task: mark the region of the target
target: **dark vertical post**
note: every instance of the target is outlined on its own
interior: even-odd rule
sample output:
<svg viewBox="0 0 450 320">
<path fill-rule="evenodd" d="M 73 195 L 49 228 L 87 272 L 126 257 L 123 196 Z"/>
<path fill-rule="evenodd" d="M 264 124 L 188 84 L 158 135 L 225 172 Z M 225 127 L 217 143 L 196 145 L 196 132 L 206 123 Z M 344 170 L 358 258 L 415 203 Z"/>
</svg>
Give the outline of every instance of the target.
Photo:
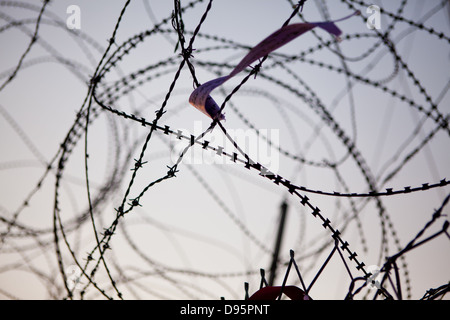
<svg viewBox="0 0 450 320">
<path fill-rule="evenodd" d="M 280 218 L 277 236 L 274 251 L 273 258 L 270 270 L 269 286 L 273 286 L 274 280 L 276 276 L 276 273 L 277 263 L 279 255 L 279 251 L 281 246 L 285 223 L 288 206 L 286 201 L 283 201 L 282 205 L 281 206 Z"/>
</svg>

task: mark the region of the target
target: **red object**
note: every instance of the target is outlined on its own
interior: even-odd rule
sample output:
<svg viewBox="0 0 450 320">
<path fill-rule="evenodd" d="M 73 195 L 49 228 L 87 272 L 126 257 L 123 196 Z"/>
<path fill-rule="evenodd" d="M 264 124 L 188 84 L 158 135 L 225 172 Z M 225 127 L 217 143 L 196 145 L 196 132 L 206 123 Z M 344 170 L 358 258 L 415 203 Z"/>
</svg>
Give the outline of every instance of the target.
<svg viewBox="0 0 450 320">
<path fill-rule="evenodd" d="M 287 296 L 292 300 L 312 300 L 304 291 L 299 288 L 295 286 L 287 286 L 283 287 L 279 286 L 269 286 L 260 289 L 253 294 L 248 300 L 276 300 L 279 296 L 281 292 Z"/>
</svg>

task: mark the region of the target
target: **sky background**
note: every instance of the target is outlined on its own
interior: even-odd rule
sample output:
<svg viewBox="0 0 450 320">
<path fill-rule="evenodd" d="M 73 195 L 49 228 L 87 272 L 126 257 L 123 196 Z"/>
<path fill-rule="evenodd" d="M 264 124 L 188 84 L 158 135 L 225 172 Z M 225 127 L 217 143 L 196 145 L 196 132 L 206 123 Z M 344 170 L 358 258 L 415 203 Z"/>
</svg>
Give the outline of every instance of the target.
<svg viewBox="0 0 450 320">
<path fill-rule="evenodd" d="M 324 122 L 311 100 L 319 101 L 354 143 L 380 191 L 438 183 L 449 176 L 449 133 L 440 129 L 414 156 L 408 157 L 439 124 L 418 109 L 430 110 L 427 94 L 445 117 L 449 111 L 449 4 L 441 1 L 408 1 L 380 1 L 354 6 L 364 14 L 336 23 L 343 33 L 340 44 L 322 29 L 306 33 L 270 55 L 257 78 L 251 77 L 226 105 L 224 125 L 246 151 L 262 163 L 270 158 L 270 168 L 296 185 L 326 192 L 368 193 L 365 177 L 334 130 Z M 111 226 L 133 173 L 132 169 L 141 152 L 149 127 L 100 109 L 94 102 L 87 138 L 82 130 L 71 146 L 59 185 L 55 182 L 61 146 L 87 96 L 91 78 L 106 49 L 125 1 L 57 1 L 52 1 L 43 14 L 37 38 L 16 76 L 0 92 L 0 298 L 60 299 L 66 295 L 58 265 L 53 233 L 55 198 L 67 237 L 66 244 L 59 230 L 59 244 L 66 273 L 75 263 L 69 249 L 82 264 L 97 243 L 88 211 L 85 152 L 87 147 L 90 198 L 99 201 L 94 211 L 94 224 L 98 233 Z M 306 283 L 310 283 L 332 250 L 331 234 L 287 190 L 239 164 L 233 163 L 195 146 L 184 159 L 175 178 L 168 179 L 146 190 L 138 206 L 120 220 L 104 258 L 125 299 L 243 299 L 245 281 L 250 284 L 250 294 L 259 288 L 261 267 L 268 273 L 278 227 L 280 207 L 285 200 L 289 206 L 280 259 L 287 264 L 291 248 Z M 108 57 L 129 40 L 169 18 L 159 32 L 146 36 L 105 74 L 98 91 L 105 103 L 115 109 L 152 121 L 162 104 L 181 61 L 170 19 L 174 2 L 162 0 L 134 0 L 126 8 Z M 382 266 L 385 258 L 398 252 L 423 228 L 448 195 L 448 187 L 378 198 L 385 210 L 384 221 L 372 197 L 334 197 L 305 192 L 313 205 L 319 207 L 366 266 Z M 215 0 L 195 41 L 192 62 L 201 83 L 229 73 L 250 48 L 282 26 L 293 10 L 290 1 L 260 0 Z M 6 83 L 30 42 L 42 4 L 36 1 L 0 2 L 0 84 Z M 412 299 L 421 298 L 427 290 L 449 282 L 450 252 L 448 235 L 444 234 L 409 252 L 399 264 L 404 292 L 410 283 Z M 189 135 L 205 131 L 212 121 L 187 102 L 194 85 L 188 67 L 183 67 L 159 124 Z M 137 197 L 149 183 L 163 177 L 187 142 L 155 131 L 150 140 L 127 200 Z M 351 282 L 341 259 L 335 254 L 309 293 L 315 299 L 343 299 Z M 354 12 L 345 1 L 308 1 L 304 5 L 302 18 L 308 21 L 336 20 Z M 391 52 L 366 25 L 366 8 L 373 3 L 389 13 L 399 14 L 406 19 L 398 22 L 382 13 L 380 33 L 390 30 L 389 38 L 403 64 L 397 64 Z M 200 1 L 183 13 L 187 43 L 206 9 L 208 1 Z M 274 149 L 268 150 L 265 140 L 256 138 L 255 127 L 282 149 L 316 164 L 339 163 L 336 171 L 323 166 L 300 163 Z M 245 75 L 244 71 L 212 93 L 219 105 Z M 235 152 L 218 128 L 204 138 L 230 152 Z M 70 30 L 67 26 L 69 5 L 80 7 L 80 30 Z M 101 288 L 116 298 L 102 263 L 95 278 Z M 445 207 L 442 215 L 424 234 L 424 238 L 440 230 L 449 212 Z M 281 285 L 287 265 L 279 264 L 275 284 Z M 86 291 L 85 298 L 104 298 L 92 285 Z M 354 277 L 362 276 L 352 261 L 346 260 Z M 369 80 L 369 84 L 338 71 L 347 69 L 353 74 Z M 288 283 L 300 286 L 295 272 L 291 272 Z M 408 21 L 423 23 L 432 33 L 411 25 Z M 286 84 L 307 98 L 303 99 L 280 84 Z M 109 87 L 113 101 L 102 94 Z M 305 59 L 285 60 L 303 53 Z M 398 98 L 405 95 L 415 106 Z M 419 80 L 419 87 L 404 66 Z M 290 23 L 304 22 L 298 15 Z M 395 98 L 383 86 L 398 94 Z M 344 62 L 336 52 L 347 58 Z M 52 169 L 44 176 L 50 163 Z"/>
</svg>

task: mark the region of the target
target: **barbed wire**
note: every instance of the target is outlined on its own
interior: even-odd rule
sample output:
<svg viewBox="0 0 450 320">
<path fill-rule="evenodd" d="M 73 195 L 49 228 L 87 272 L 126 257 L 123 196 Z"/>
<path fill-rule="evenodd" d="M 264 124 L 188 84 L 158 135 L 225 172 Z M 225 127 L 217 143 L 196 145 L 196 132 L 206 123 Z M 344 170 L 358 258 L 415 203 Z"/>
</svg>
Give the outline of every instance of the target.
<svg viewBox="0 0 450 320">
<path fill-rule="evenodd" d="M 344 299 L 364 298 L 405 299 L 412 298 L 412 264 L 407 263 L 408 256 L 423 245 L 429 246 L 443 240 L 448 248 L 448 220 L 444 212 L 450 196 L 443 196 L 448 185 L 445 164 L 435 176 L 419 182 L 415 178 L 400 186 L 398 177 L 437 140 L 444 150 L 450 133 L 446 104 L 449 79 L 441 91 L 431 86 L 402 53 L 399 42 L 410 34 L 419 34 L 446 47 L 450 39 L 444 32 L 428 24 L 432 17 L 446 8 L 448 1 L 439 1 L 417 20 L 406 17 L 411 1 L 403 0 L 396 10 L 380 7 L 379 13 L 387 25 L 382 28 L 344 34 L 339 42 L 324 39 L 319 32 L 312 30 L 310 46 L 293 53 L 273 52 L 247 68 L 245 75 L 233 85 L 216 91 L 223 98 L 219 113 L 229 109 L 235 121 L 252 132 L 278 154 L 282 160 L 296 168 L 290 176 L 281 168 L 279 173 L 251 155 L 230 132 L 231 127 L 215 118 L 206 129 L 192 134 L 179 127 L 175 97 L 182 95 L 185 106 L 190 90 L 200 86 L 206 75 L 223 76 L 234 68 L 233 60 L 216 58 L 228 51 L 238 55 L 251 49 L 249 45 L 209 32 L 208 23 L 214 13 L 217 0 L 173 1 L 172 11 L 164 18 L 153 16 L 150 2 L 142 2 L 155 26 L 120 40 L 122 28 L 129 23 L 128 13 L 136 4 L 128 0 L 123 3 L 105 47 L 87 32 L 65 28 L 65 20 L 50 11 L 52 1 L 44 0 L 41 6 L 19 1 L 0 1 L 0 18 L 7 24 L 0 26 L 0 36 L 20 29 L 30 40 L 16 63 L 0 71 L 0 96 L 27 75 L 25 71 L 49 62 L 61 65 L 82 82 L 86 92 L 72 122 L 53 156 L 47 157 L 33 141 L 25 124 L 15 118 L 6 102 L 0 103 L 0 115 L 25 144 L 41 168 L 37 181 L 15 210 L 0 203 L 0 255 L 17 257 L 0 264 L 0 275 L 23 269 L 44 283 L 51 299 L 86 299 L 102 297 L 107 299 L 141 297 L 141 293 L 163 299 L 171 298 L 170 292 L 152 288 L 152 283 L 163 283 L 183 298 L 196 299 L 229 295 L 233 298 L 251 297 L 249 278 L 259 285 L 259 290 L 268 287 L 264 269 L 252 262 L 250 267 L 237 270 L 218 271 L 199 267 L 185 268 L 157 258 L 152 251 L 164 250 L 165 243 L 150 244 L 151 249 L 134 239 L 129 229 L 135 216 L 147 210 L 150 218 L 153 207 L 146 199 L 156 190 L 170 184 L 171 201 L 181 201 L 185 192 L 177 191 L 175 186 L 185 180 L 187 172 L 204 192 L 198 200 L 208 199 L 213 207 L 205 210 L 221 212 L 234 226 L 244 240 L 248 258 L 251 246 L 267 259 L 275 259 L 277 265 L 286 267 L 285 276 L 276 296 L 280 299 L 291 290 L 288 283 L 290 270 L 294 267 L 298 277 L 292 285 L 300 286 L 305 296 L 320 299 L 314 291 L 334 262 L 345 269 Z M 260 230 L 245 221 L 220 192 L 216 180 L 190 163 L 189 158 L 194 150 L 229 162 L 246 183 L 255 178 L 254 194 L 258 194 L 259 183 L 298 210 L 303 224 L 291 245 L 288 262 L 271 249 L 273 233 L 267 243 Z M 369 163 L 361 141 L 365 131 L 359 127 L 357 94 L 366 88 L 405 107 L 418 118 L 412 129 L 400 138 L 404 141 L 378 173 Z M 398 232 L 398 219 L 384 200 L 416 196 L 433 191 L 441 192 L 442 204 L 408 244 Z M 244 109 L 240 97 L 269 101 L 282 119 L 282 128 L 295 141 L 307 142 L 306 148 L 290 146 L 284 138 L 280 142 L 262 133 L 260 116 Z M 121 63 L 159 35 L 176 48 L 171 54 L 132 69 Z M 107 172 L 102 184 L 95 181 L 98 170 L 93 148 L 96 125 L 101 119 L 106 119 L 111 145 L 107 159 Z M 25 212 L 34 208 L 36 199 L 49 184 L 50 177 L 54 176 L 51 223 L 42 228 L 29 223 Z M 296 19 L 306 22 L 314 5 L 324 20 L 332 20 L 328 1 L 288 1 L 290 11 L 285 13 L 284 27 Z M 297 69 L 298 64 L 341 80 L 344 90 L 332 101 Z M 85 56 L 90 66 L 57 50 L 47 36 L 45 28 L 57 28 L 71 37 Z M 79 157 L 76 152 L 81 152 L 83 171 L 75 177 L 84 194 L 83 200 L 67 191 L 74 207 L 83 204 L 69 218 L 66 212 L 65 187 L 71 177 L 69 161 Z M 310 187 L 306 181 L 298 182 L 298 172 L 321 170 L 334 177 L 337 189 Z M 371 213 L 377 213 L 380 231 L 378 252 L 372 245 L 364 225 L 363 209 L 372 204 Z M 132 106 L 135 94 L 141 94 L 141 88 L 153 83 L 167 83 L 166 90 L 154 101 L 147 94 L 141 107 Z M 448 291 L 448 277 L 438 286 L 430 284 L 426 293 L 420 292 L 422 299 L 443 299 Z M 372 4 L 362 1 L 342 0 L 342 5 L 353 11 L 360 10 L 363 24 L 369 19 L 364 10 Z M 120 248 L 124 243 L 144 264 L 131 267 L 122 260 Z M 313 218 L 309 223 L 322 226 L 324 231 L 305 241 L 305 214 Z M 320 137 L 330 157 L 314 158 L 307 155 Z M 365 255 L 378 253 L 376 273 L 370 269 L 355 247 L 360 248 Z M 362 52 L 349 54 L 345 48 L 357 41 L 373 41 Z M 32 12 L 37 18 L 17 18 L 7 12 L 8 7 Z M 370 73 L 387 58 L 392 60 L 392 67 L 376 77 Z M 348 98 L 348 123 L 335 110 L 344 97 Z M 172 234 L 177 233 L 163 223 L 143 217 L 148 225 Z M 12 300 L 20 297 L 0 280 L 0 295 Z M 299 130 L 292 116 L 311 126 L 309 141 Z M 350 161 L 363 182 L 363 186 L 351 183 L 352 175 L 347 172 Z M 232 278 L 245 285 L 244 295 L 226 281 Z M 39 44 L 49 56 L 32 56 L 33 49 Z M 353 230 L 357 231 L 360 244 L 350 245 L 349 239 Z M 162 170 L 151 160 L 153 155 L 166 163 Z M 1 171 L 10 171 L 12 162 L 0 162 Z M 409 89 L 402 92 L 392 84 L 396 80 Z M 76 282 L 67 266 L 77 266 Z M 200 278 L 211 281 L 217 288 L 194 280 Z M 182 145 L 181 152 L 174 154 L 173 143 Z M 157 107 L 153 117 L 148 115 L 149 105 Z M 308 115 L 298 108 L 300 104 L 312 111 Z M 336 201 L 337 206 L 332 210 L 326 199 Z M 41 259 L 47 260 L 47 268 L 37 263 Z M 225 139 L 221 142 L 214 141 L 218 133 Z M 336 141 L 342 149 L 335 157 Z M 155 149 L 157 140 L 161 142 L 162 151 Z M 430 235 L 423 236 L 432 228 L 438 229 Z M 403 24 L 405 29 L 401 34 L 396 30 Z M 216 239 L 206 239 L 205 243 L 215 243 Z M 273 88 L 279 89 L 286 97 L 276 93 Z M 17 167 L 30 163 L 17 161 Z M 179 90 L 187 82 L 188 90 Z M 218 247 L 230 249 L 223 242 Z M 435 226 L 443 221 L 441 228 Z"/>
</svg>

